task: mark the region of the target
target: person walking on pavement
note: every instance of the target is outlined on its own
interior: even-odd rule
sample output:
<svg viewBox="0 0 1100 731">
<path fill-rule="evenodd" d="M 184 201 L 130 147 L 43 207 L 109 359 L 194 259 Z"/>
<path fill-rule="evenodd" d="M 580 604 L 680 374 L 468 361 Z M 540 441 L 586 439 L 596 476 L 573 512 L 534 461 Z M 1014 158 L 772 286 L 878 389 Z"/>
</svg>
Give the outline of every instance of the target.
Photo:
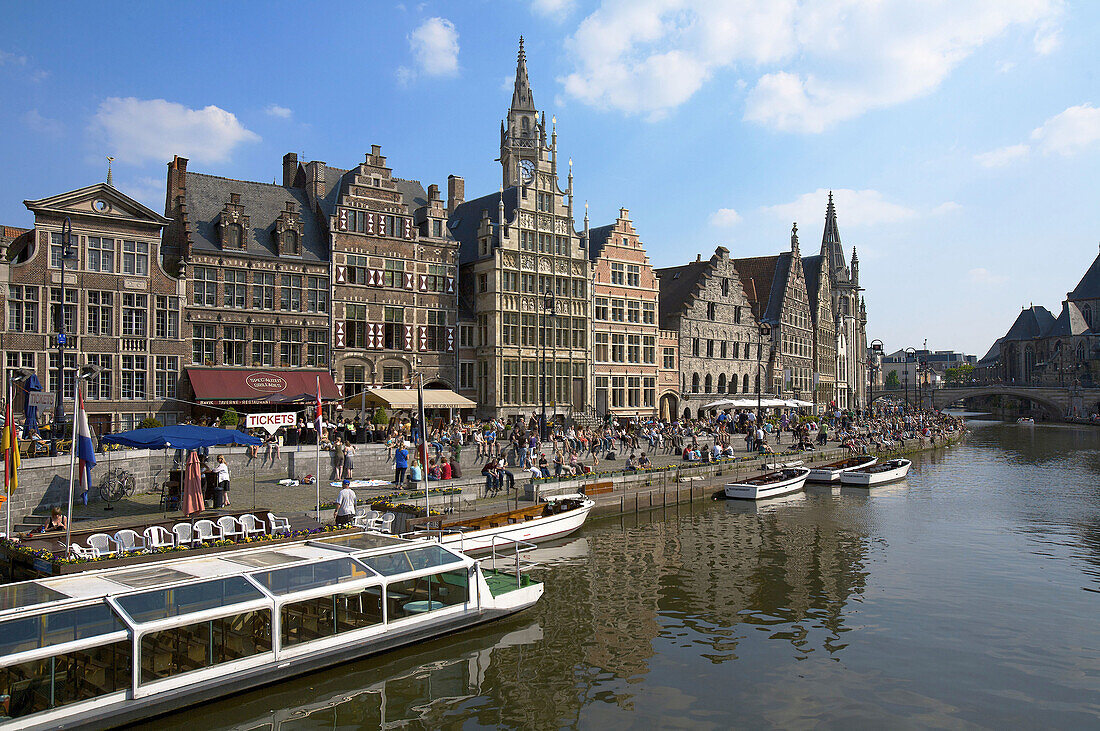
<svg viewBox="0 0 1100 731">
<path fill-rule="evenodd" d="M 408 459 L 409 453 L 405 446 L 404 442 L 400 442 L 394 456 L 395 472 L 394 483 L 400 486 L 404 483 L 405 475 L 408 468 Z"/>
<path fill-rule="evenodd" d="M 350 486 L 350 480 L 344 479 L 342 482 L 342 488 L 338 494 L 337 499 L 337 506 L 335 514 L 335 521 L 337 526 L 347 525 L 353 522 L 355 516 L 356 506 L 356 495 Z"/>
</svg>

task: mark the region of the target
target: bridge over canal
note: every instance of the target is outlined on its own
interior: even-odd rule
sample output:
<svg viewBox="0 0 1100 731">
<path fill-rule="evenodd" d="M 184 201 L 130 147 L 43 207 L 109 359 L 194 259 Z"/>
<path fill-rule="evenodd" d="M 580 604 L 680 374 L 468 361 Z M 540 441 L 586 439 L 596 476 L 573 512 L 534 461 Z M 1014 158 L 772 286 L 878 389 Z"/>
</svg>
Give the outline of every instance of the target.
<svg viewBox="0 0 1100 731">
<path fill-rule="evenodd" d="M 1100 409 L 1100 388 L 1033 386 L 1024 386 L 1000 383 L 972 384 L 939 388 L 873 389 L 871 401 L 888 398 L 906 401 L 913 405 L 941 409 L 958 401 L 1000 395 L 1026 400 L 1046 410 L 1052 416 L 1059 419 L 1072 414 L 1086 416 Z"/>
</svg>

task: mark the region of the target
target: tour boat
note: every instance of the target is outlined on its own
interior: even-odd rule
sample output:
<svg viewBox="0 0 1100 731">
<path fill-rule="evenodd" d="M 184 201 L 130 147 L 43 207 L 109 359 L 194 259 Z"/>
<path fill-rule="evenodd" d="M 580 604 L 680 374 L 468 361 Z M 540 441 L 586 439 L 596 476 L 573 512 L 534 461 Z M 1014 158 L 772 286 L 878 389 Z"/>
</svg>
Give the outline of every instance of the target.
<svg viewBox="0 0 1100 731">
<path fill-rule="evenodd" d="M 885 484 L 902 479 L 907 475 L 911 465 L 911 461 L 903 458 L 898 458 L 857 470 L 842 473 L 840 477 L 841 484 L 847 486 L 867 487 Z"/>
<path fill-rule="evenodd" d="M 724 491 L 726 498 L 756 500 L 779 496 L 798 491 L 802 489 L 810 472 L 807 468 L 795 467 L 767 473 L 739 482 L 733 482 L 726 484 Z"/>
<path fill-rule="evenodd" d="M 495 545 L 506 545 L 514 541 L 537 543 L 562 538 L 581 528 L 595 504 L 593 500 L 582 494 L 572 493 L 547 497 L 545 503 L 490 515 L 463 519 L 426 521 L 439 527 L 433 530 L 418 531 L 405 536 L 434 535 L 445 545 L 466 553 L 474 553 L 492 550 Z"/>
<path fill-rule="evenodd" d="M 123 725 L 290 677 L 439 636 L 513 614 L 537 603 L 544 587 L 521 572 L 519 562 L 507 572 L 494 571 L 450 547 L 427 540 L 413 540 L 365 532 L 330 536 L 134 566 L 123 566 L 0 586 L 0 724 L 26 729 L 95 728 Z"/>
<path fill-rule="evenodd" d="M 1035 422 L 1033 418 L 1029 417 L 1021 417 L 1017 419 L 1017 424 L 1024 425 L 1034 425 Z"/>
<path fill-rule="evenodd" d="M 869 455 L 859 455 L 811 469 L 807 482 L 830 483 L 839 483 L 841 473 L 856 470 L 871 466 L 877 462 L 877 458 Z"/>
</svg>

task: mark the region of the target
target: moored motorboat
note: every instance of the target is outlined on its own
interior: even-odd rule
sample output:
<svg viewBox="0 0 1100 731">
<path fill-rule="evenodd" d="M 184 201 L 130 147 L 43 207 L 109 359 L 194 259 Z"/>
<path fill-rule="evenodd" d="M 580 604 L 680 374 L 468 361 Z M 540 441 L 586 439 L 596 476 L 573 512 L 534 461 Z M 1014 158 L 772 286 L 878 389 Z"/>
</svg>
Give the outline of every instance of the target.
<svg viewBox="0 0 1100 731">
<path fill-rule="evenodd" d="M 368 655 L 444 635 L 511 614 L 536 604 L 544 588 L 516 569 L 497 572 L 445 545 L 370 533 L 352 533 L 186 558 L 166 559 L 143 567 L 125 566 L 0 586 L 0 724 L 22 729 L 101 728 L 125 724 Z"/>
<path fill-rule="evenodd" d="M 766 473 L 746 480 L 728 483 L 724 489 L 725 497 L 733 499 L 741 499 L 758 500 L 783 495 L 801 490 L 804 486 L 810 472 L 807 468 L 793 467 Z"/>
<path fill-rule="evenodd" d="M 841 484 L 845 486 L 867 487 L 884 484 L 902 479 L 906 476 L 911 466 L 911 461 L 904 458 L 898 458 L 860 469 L 842 473 L 840 477 Z"/>
<path fill-rule="evenodd" d="M 870 455 L 860 455 L 817 467 L 811 469 L 807 481 L 821 483 L 839 483 L 841 473 L 861 469 L 876 464 L 877 458 Z"/>
<path fill-rule="evenodd" d="M 1022 425 L 1034 425 L 1035 422 L 1033 418 L 1029 417 L 1021 417 L 1017 419 L 1017 424 Z"/>
</svg>

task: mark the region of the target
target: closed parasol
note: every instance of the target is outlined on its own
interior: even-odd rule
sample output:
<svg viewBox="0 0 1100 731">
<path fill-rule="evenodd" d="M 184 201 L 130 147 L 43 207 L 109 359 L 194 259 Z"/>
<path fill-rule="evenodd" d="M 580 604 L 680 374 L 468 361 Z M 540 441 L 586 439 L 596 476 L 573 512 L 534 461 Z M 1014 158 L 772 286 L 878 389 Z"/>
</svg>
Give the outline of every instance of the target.
<svg viewBox="0 0 1100 731">
<path fill-rule="evenodd" d="M 183 498 L 182 503 L 183 511 L 186 516 L 201 512 L 205 509 L 202 487 L 202 472 L 197 453 L 192 450 L 188 456 L 183 482 Z"/>
</svg>

